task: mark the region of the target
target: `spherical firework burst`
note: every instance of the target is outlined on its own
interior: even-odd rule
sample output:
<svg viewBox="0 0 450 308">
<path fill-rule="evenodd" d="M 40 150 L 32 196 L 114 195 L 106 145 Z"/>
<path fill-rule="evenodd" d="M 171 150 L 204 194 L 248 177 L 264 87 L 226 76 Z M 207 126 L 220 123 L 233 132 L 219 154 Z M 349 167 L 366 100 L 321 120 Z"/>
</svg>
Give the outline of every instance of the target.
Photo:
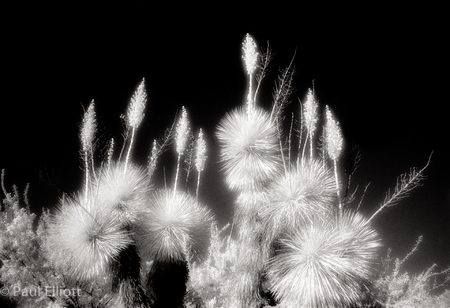
<svg viewBox="0 0 450 308">
<path fill-rule="evenodd" d="M 210 227 L 213 220 L 212 215 L 208 209 L 197 202 L 194 197 L 182 192 L 170 190 L 158 190 L 153 193 L 149 202 L 149 208 L 144 215 L 140 218 L 139 237 L 140 245 L 142 246 L 143 256 L 148 258 L 162 261 L 181 260 L 187 260 L 187 257 L 200 258 L 207 252 L 210 236 Z"/>
<path fill-rule="evenodd" d="M 148 195 L 150 188 L 149 188 L 145 170 L 133 165 L 129 165 L 125 171 L 125 164 L 116 164 L 105 170 L 100 176 L 96 182 L 96 188 L 93 192 L 107 212 L 112 212 L 123 223 L 133 223 L 146 206 Z"/>
<path fill-rule="evenodd" d="M 280 242 L 281 248 L 278 253 L 269 263 L 268 276 L 270 281 L 271 289 L 275 294 L 276 298 L 283 303 L 284 307 L 331 307 L 351 304 L 359 298 L 359 283 L 371 275 L 372 266 L 377 257 L 377 250 L 380 245 L 377 234 L 371 227 L 363 216 L 357 213 L 343 212 L 342 214 L 330 215 L 325 219 L 316 219 L 307 225 L 294 231 Z"/>
<path fill-rule="evenodd" d="M 263 183 L 270 179 L 277 174 L 281 161 L 279 145 L 277 137 L 276 126 L 272 122 L 269 115 L 261 109 L 256 109 L 252 112 L 248 114 L 244 108 L 238 108 L 225 116 L 220 123 L 218 127 L 217 136 L 221 145 L 221 159 L 226 175 L 226 181 L 230 188 L 240 190 L 253 189 L 257 188 Z"/>
<path fill-rule="evenodd" d="M 50 226 L 49 237 L 50 235 L 51 254 L 55 260 L 64 260 L 64 266 L 71 268 L 72 274 L 78 278 L 85 279 L 89 279 L 105 273 L 108 265 L 115 260 L 122 250 L 132 243 L 129 232 L 124 228 L 120 221 L 111 214 L 103 210 L 101 206 L 91 197 L 80 196 L 77 200 L 69 199 L 62 200 L 61 205 Z"/>
<path fill-rule="evenodd" d="M 302 161 L 295 167 L 281 176 L 271 184 L 268 190 L 268 201 L 261 211 L 261 215 L 264 222 L 264 230 L 267 240 L 271 241 L 285 230 L 292 230 L 297 228 L 306 221 L 310 220 L 315 216 L 324 216 L 329 212 L 333 204 L 333 200 L 336 195 L 336 189 L 332 175 L 319 161 L 312 160 L 310 161 Z"/>
</svg>

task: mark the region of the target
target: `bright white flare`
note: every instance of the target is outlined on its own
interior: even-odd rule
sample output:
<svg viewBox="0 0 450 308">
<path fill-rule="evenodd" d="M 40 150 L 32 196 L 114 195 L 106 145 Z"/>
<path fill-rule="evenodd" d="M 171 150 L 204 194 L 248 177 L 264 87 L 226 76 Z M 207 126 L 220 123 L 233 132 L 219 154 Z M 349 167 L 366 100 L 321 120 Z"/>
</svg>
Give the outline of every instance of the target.
<svg viewBox="0 0 450 308">
<path fill-rule="evenodd" d="M 377 234 L 361 214 L 347 211 L 341 214 L 330 215 L 324 219 L 316 219 L 302 228 L 298 228 L 280 242 L 281 247 L 277 256 L 270 260 L 269 264 L 268 275 L 271 288 L 284 307 L 326 307 L 347 306 L 357 301 L 360 295 L 360 282 L 370 278 L 380 244 Z"/>
</svg>

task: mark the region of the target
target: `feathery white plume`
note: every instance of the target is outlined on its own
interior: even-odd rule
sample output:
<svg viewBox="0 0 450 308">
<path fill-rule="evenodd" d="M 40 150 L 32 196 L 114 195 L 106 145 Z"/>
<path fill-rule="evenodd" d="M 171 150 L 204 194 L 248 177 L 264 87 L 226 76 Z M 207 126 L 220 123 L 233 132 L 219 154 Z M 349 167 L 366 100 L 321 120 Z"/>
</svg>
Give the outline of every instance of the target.
<svg viewBox="0 0 450 308">
<path fill-rule="evenodd" d="M 339 205 L 339 209 L 341 212 L 343 207 L 341 197 L 340 186 L 338 174 L 337 169 L 337 161 L 342 151 L 343 145 L 343 139 L 341 129 L 338 122 L 334 118 L 328 106 L 326 106 L 326 116 L 325 137 L 326 149 L 328 154 L 333 161 L 333 163 L 337 193 Z"/>
<path fill-rule="evenodd" d="M 134 137 L 136 131 L 142 121 L 144 115 L 144 111 L 147 100 L 147 95 L 145 89 L 145 81 L 144 77 L 142 81 L 139 85 L 130 101 L 128 108 L 127 115 L 126 120 L 127 118 L 127 124 L 129 129 L 131 129 L 131 138 L 126 157 L 125 164 L 124 173 L 126 172 L 129 159 L 131 151 L 133 145 Z"/>
<path fill-rule="evenodd" d="M 326 134 L 326 148 L 328 154 L 332 160 L 337 160 L 342 152 L 343 144 L 343 139 L 341 129 L 339 125 L 339 122 L 335 120 L 328 106 L 326 106 L 326 124 L 325 128 Z"/>
<path fill-rule="evenodd" d="M 176 174 L 175 178 L 174 187 L 174 194 L 176 191 L 177 185 L 180 165 L 181 155 L 183 155 L 186 148 L 186 145 L 189 135 L 190 126 L 188 117 L 187 112 L 184 106 L 182 108 L 182 114 L 180 119 L 177 125 L 175 133 L 176 149 L 178 154 Z"/>
<path fill-rule="evenodd" d="M 139 126 L 144 116 L 144 110 L 146 105 L 147 99 L 147 95 L 145 89 L 145 79 L 143 79 L 137 88 L 130 101 L 127 112 L 127 124 L 130 128 L 137 129 Z"/>
<path fill-rule="evenodd" d="M 108 170 L 111 166 L 112 159 L 114 152 L 114 138 L 111 138 L 108 149 L 107 154 L 107 168 Z"/>
<path fill-rule="evenodd" d="M 312 158 L 313 154 L 313 140 L 316 128 L 316 126 L 318 119 L 318 112 L 317 114 L 318 104 L 314 97 L 314 95 L 311 89 L 309 89 L 307 97 L 307 100 L 304 106 L 304 113 L 303 115 L 305 123 L 305 127 L 306 127 L 309 138 L 310 144 L 310 158 Z"/>
<path fill-rule="evenodd" d="M 195 164 L 197 171 L 197 180 L 196 195 L 196 199 L 198 200 L 200 181 L 201 173 L 205 167 L 205 163 L 207 158 L 206 153 L 206 143 L 203 136 L 203 132 L 200 128 L 196 142 Z"/>
<path fill-rule="evenodd" d="M 258 57 L 257 46 L 253 38 L 247 33 L 242 45 L 243 53 L 243 57 L 245 64 L 247 72 L 249 76 L 248 82 L 249 86 L 247 97 L 247 113 L 250 114 L 254 111 L 253 92 L 252 86 L 253 80 L 253 76 L 257 66 Z"/>
<path fill-rule="evenodd" d="M 177 125 L 176 130 L 175 141 L 176 139 L 176 150 L 179 155 L 182 155 L 186 147 L 186 143 L 188 135 L 189 129 L 189 121 L 187 112 L 184 106 L 182 108 L 182 114 L 180 119 Z"/>
<path fill-rule="evenodd" d="M 203 136 L 203 132 L 200 128 L 196 142 L 196 156 L 195 165 L 198 172 L 199 172 L 203 171 L 207 157 L 206 154 L 206 143 Z"/>
<path fill-rule="evenodd" d="M 256 70 L 257 66 L 258 57 L 257 46 L 252 36 L 251 36 L 247 33 L 243 43 L 242 45 L 243 53 L 243 58 L 245 62 L 247 73 L 250 75 L 254 74 L 255 70 Z"/>
<path fill-rule="evenodd" d="M 85 198 L 87 198 L 88 191 L 89 187 L 89 159 L 93 160 L 93 145 L 96 131 L 97 127 L 95 110 L 94 109 L 95 105 L 93 99 L 84 115 L 82 122 L 80 133 L 80 137 L 82 146 L 83 158 L 85 165 Z"/>
<path fill-rule="evenodd" d="M 93 99 L 84 115 L 82 122 L 81 128 L 80 135 L 82 146 L 82 151 L 85 152 L 91 151 L 93 144 L 97 127 L 96 119 L 95 106 Z"/>
<path fill-rule="evenodd" d="M 148 179 L 151 183 L 152 177 L 156 168 L 160 150 L 157 140 L 155 139 L 152 144 L 152 146 L 151 155 L 149 159 L 148 170 Z"/>
</svg>

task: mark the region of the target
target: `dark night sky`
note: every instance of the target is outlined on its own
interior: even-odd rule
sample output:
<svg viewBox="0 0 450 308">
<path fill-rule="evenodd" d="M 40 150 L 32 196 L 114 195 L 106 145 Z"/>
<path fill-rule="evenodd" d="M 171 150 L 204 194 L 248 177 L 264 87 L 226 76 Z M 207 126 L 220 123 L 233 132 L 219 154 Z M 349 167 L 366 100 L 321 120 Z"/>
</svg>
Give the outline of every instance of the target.
<svg viewBox="0 0 450 308">
<path fill-rule="evenodd" d="M 127 5 L 107 6 L 23 6 L 4 12 L 2 48 L 7 53 L 2 57 L 3 93 L 0 126 L 1 137 L 0 168 L 6 168 L 6 186 L 16 183 L 22 190 L 27 182 L 31 183 L 30 199 L 37 212 L 41 206 L 52 207 L 60 194 L 54 182 L 68 191 L 77 191 L 82 180 L 79 155 L 78 126 L 85 106 L 94 98 L 101 128 L 101 137 L 120 139 L 122 128 L 119 116 L 125 112 L 130 96 L 141 79 L 145 76 L 149 100 L 134 152 L 134 161 L 145 162 L 152 140 L 162 134 L 182 105 L 187 107 L 194 129 L 204 127 L 210 150 L 203 188 L 203 200 L 211 206 L 222 224 L 230 218 L 233 198 L 226 190 L 217 162 L 217 141 L 214 135 L 216 125 L 222 116 L 245 99 L 246 79 L 241 60 L 241 42 L 248 31 L 262 47 L 269 40 L 275 54 L 272 71 L 264 83 L 259 103 L 267 108 L 271 105 L 271 93 L 278 68 L 286 66 L 296 50 L 295 66 L 297 71 L 293 101 L 304 97 L 314 78 L 317 97 L 323 108 L 326 103 L 333 109 L 341 124 L 348 149 L 353 144 L 359 145 L 362 157 L 356 180 L 362 186 L 371 182 L 362 210 L 369 215 L 381 203 L 388 188 L 393 188 L 397 176 L 414 166 L 423 167 L 434 149 L 425 184 L 393 208 L 387 209 L 376 218 L 375 225 L 386 245 L 393 248 L 395 256 L 404 256 L 421 233 L 425 236 L 422 247 L 409 264 L 418 270 L 437 262 L 443 267 L 450 264 L 450 192 L 449 131 L 446 110 L 448 79 L 448 23 L 442 18 L 443 7 L 398 7 L 386 6 L 334 7 L 297 5 L 293 8 L 244 9 L 240 7 L 182 7 L 172 4 L 167 7 L 149 5 L 142 1 L 130 1 Z"/>
</svg>

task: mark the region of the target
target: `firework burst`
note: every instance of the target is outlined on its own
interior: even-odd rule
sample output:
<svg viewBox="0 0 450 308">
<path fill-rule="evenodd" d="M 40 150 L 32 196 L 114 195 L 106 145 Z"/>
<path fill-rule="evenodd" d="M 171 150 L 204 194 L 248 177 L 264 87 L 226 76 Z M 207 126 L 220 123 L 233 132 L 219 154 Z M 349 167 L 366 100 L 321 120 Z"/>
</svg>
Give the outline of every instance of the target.
<svg viewBox="0 0 450 308">
<path fill-rule="evenodd" d="M 321 216 L 326 215 L 332 206 L 333 201 L 336 191 L 332 174 L 324 167 L 322 163 L 316 160 L 301 161 L 298 165 L 276 180 L 271 185 L 268 190 L 268 199 L 261 211 L 261 215 L 265 224 L 264 231 L 265 235 L 269 242 L 270 242 L 285 230 L 292 230 L 297 228 L 306 221 L 310 220 L 315 216 Z"/>
<path fill-rule="evenodd" d="M 112 214 L 107 212 L 91 197 L 87 198 L 79 196 L 78 200 L 66 199 L 61 201 L 61 205 L 50 226 L 49 243 L 51 243 L 51 252 L 54 260 L 65 260 L 64 266 L 69 266 L 72 270 L 72 274 L 78 278 L 85 279 L 89 279 L 105 273 L 107 266 L 113 262 L 118 256 L 122 250 L 132 243 L 132 241 L 129 233 L 118 220 Z"/>
<path fill-rule="evenodd" d="M 160 261 L 185 260 L 189 258 L 201 259 L 207 251 L 210 237 L 210 227 L 213 220 L 212 215 L 208 209 L 197 202 L 194 197 L 178 191 L 175 193 L 171 190 L 158 190 L 152 195 L 149 202 L 150 207 L 142 217 L 140 223 L 140 239 L 143 252 L 143 256 Z"/>
<path fill-rule="evenodd" d="M 324 307 L 332 307 L 351 304 L 359 299 L 359 284 L 362 280 L 370 278 L 372 267 L 377 255 L 377 250 L 380 245 L 377 234 L 371 227 L 363 216 L 357 213 L 345 211 L 341 214 L 330 215 L 325 219 L 316 219 L 307 226 L 297 229 L 280 241 L 280 249 L 277 256 L 270 260 L 268 273 L 271 288 L 277 299 L 283 303 L 284 307 Z"/>
<path fill-rule="evenodd" d="M 146 206 L 148 193 L 150 189 L 148 185 L 147 174 L 144 169 L 129 164 L 126 173 L 124 164 L 116 164 L 105 170 L 101 175 L 96 183 L 96 198 L 101 201 L 102 206 L 105 207 L 105 211 L 110 212 L 123 223 L 133 223 Z"/>
<path fill-rule="evenodd" d="M 230 188 L 236 190 L 242 190 L 250 189 L 254 190 L 277 174 L 281 162 L 279 146 L 277 136 L 276 128 L 270 120 L 270 115 L 261 109 L 256 109 L 248 115 L 244 108 L 238 108 L 225 116 L 220 123 L 217 132 L 217 136 L 221 145 L 221 159 L 226 175 L 226 181 Z"/>
</svg>

